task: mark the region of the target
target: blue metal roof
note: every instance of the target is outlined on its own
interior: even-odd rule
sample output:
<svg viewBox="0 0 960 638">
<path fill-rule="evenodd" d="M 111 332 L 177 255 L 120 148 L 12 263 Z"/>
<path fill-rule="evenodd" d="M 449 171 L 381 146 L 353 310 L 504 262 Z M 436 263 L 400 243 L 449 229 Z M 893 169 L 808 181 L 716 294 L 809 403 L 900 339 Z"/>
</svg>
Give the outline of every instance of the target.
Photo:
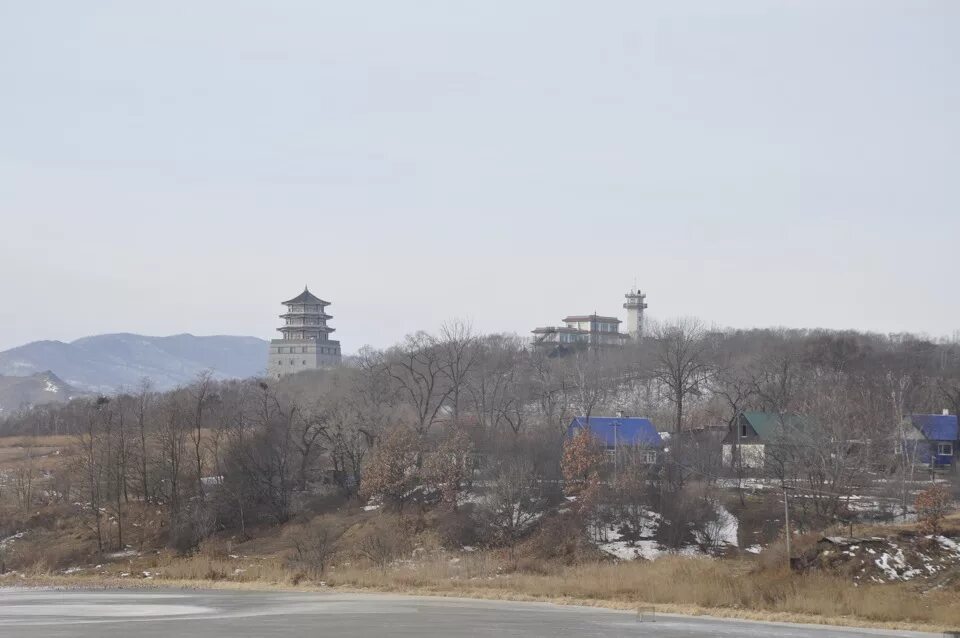
<svg viewBox="0 0 960 638">
<path fill-rule="evenodd" d="M 589 417 L 589 427 L 587 417 L 574 417 L 568 429 L 568 436 L 572 436 L 577 430 L 588 427 L 606 447 L 613 447 L 615 442 L 619 445 L 637 445 L 646 447 L 659 448 L 663 446 L 663 441 L 653 424 L 647 418 Z"/>
<path fill-rule="evenodd" d="M 960 440 L 960 428 L 958 428 L 958 417 L 955 415 L 911 415 L 910 418 L 915 427 L 919 429 L 928 440 L 937 441 L 956 441 Z"/>
</svg>

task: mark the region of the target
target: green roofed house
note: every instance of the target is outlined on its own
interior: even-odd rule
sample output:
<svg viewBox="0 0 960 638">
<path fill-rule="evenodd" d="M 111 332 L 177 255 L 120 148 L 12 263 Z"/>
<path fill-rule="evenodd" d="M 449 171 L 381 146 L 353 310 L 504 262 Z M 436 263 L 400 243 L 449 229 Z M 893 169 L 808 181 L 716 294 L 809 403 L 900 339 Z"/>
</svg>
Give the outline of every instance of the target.
<svg viewBox="0 0 960 638">
<path fill-rule="evenodd" d="M 742 468 L 759 469 L 764 467 L 770 446 L 784 445 L 795 438 L 796 434 L 805 430 L 810 424 L 809 418 L 791 413 L 781 414 L 774 412 L 746 411 L 741 413 L 722 441 L 723 465 L 730 468 L 736 464 L 738 450 Z"/>
</svg>

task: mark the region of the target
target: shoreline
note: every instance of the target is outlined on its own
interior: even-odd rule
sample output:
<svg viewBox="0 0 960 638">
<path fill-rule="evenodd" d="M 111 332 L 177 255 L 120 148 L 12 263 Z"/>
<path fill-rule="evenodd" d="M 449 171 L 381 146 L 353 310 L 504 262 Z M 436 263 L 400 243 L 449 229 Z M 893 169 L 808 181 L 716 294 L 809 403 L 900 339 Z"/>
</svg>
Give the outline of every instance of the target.
<svg viewBox="0 0 960 638">
<path fill-rule="evenodd" d="M 614 599 L 539 596 L 502 590 L 477 589 L 387 588 L 362 587 L 343 585 L 330 586 L 317 584 L 297 585 L 287 583 L 216 580 L 134 579 L 75 577 L 26 577 L 13 582 L 0 581 L 0 595 L 5 590 L 101 591 L 108 590 L 249 591 L 330 594 L 380 594 L 415 598 L 420 597 L 525 603 L 533 603 L 606 609 L 624 612 L 635 612 L 642 607 L 666 616 L 708 618 L 720 621 L 752 622 L 788 626 L 818 626 L 845 629 L 867 629 L 917 632 L 921 634 L 937 635 L 956 629 L 945 626 L 915 622 L 881 622 L 852 617 L 834 617 L 786 612 L 701 606 L 690 604 L 631 602 Z"/>
</svg>

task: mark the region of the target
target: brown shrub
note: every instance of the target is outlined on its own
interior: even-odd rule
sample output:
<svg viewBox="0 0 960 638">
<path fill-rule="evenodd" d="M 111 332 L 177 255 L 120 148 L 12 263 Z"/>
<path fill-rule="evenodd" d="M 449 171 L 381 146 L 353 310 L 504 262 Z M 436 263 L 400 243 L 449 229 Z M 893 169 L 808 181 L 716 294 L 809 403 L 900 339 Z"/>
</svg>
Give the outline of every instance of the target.
<svg viewBox="0 0 960 638">
<path fill-rule="evenodd" d="M 594 545 L 585 539 L 580 518 L 572 514 L 558 514 L 546 518 L 528 540 L 518 547 L 517 553 L 542 561 L 553 560 L 568 565 L 584 562 L 592 562 L 602 559 L 603 555 Z"/>
<path fill-rule="evenodd" d="M 409 552 L 411 548 L 409 528 L 417 526 L 415 522 L 401 520 L 389 515 L 380 515 L 372 523 L 361 528 L 349 540 L 350 546 L 357 557 L 364 559 L 372 565 L 382 571 L 386 569 L 390 563 Z"/>
<path fill-rule="evenodd" d="M 468 545 L 475 545 L 478 541 L 477 526 L 470 513 L 466 508 L 454 511 L 446 511 L 439 513 L 432 522 L 431 526 L 436 533 L 441 546 L 450 549 L 458 549 Z"/>
<path fill-rule="evenodd" d="M 943 522 L 949 510 L 951 495 L 947 487 L 940 485 L 934 485 L 918 494 L 915 501 L 915 505 L 919 526 L 919 531 L 924 534 L 937 535 L 942 532 Z"/>
<path fill-rule="evenodd" d="M 291 549 L 290 563 L 302 570 L 306 570 L 318 576 L 323 574 L 326 570 L 337 550 L 337 543 L 342 530 L 329 521 L 325 520 L 318 520 L 290 531 L 286 536 Z"/>
</svg>

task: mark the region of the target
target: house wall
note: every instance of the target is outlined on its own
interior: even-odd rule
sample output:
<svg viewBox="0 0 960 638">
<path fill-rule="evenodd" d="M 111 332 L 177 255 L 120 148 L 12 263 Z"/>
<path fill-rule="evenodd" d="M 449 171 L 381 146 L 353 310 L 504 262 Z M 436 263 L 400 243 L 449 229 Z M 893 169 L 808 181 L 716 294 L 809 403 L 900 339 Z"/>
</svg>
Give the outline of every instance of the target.
<svg viewBox="0 0 960 638">
<path fill-rule="evenodd" d="M 765 444 L 741 444 L 740 448 L 742 465 L 746 469 L 756 469 L 763 468 L 765 463 Z M 736 458 L 734 453 L 736 446 L 726 442 L 722 447 L 722 458 L 724 467 L 735 467 L 736 462 Z"/>
</svg>

